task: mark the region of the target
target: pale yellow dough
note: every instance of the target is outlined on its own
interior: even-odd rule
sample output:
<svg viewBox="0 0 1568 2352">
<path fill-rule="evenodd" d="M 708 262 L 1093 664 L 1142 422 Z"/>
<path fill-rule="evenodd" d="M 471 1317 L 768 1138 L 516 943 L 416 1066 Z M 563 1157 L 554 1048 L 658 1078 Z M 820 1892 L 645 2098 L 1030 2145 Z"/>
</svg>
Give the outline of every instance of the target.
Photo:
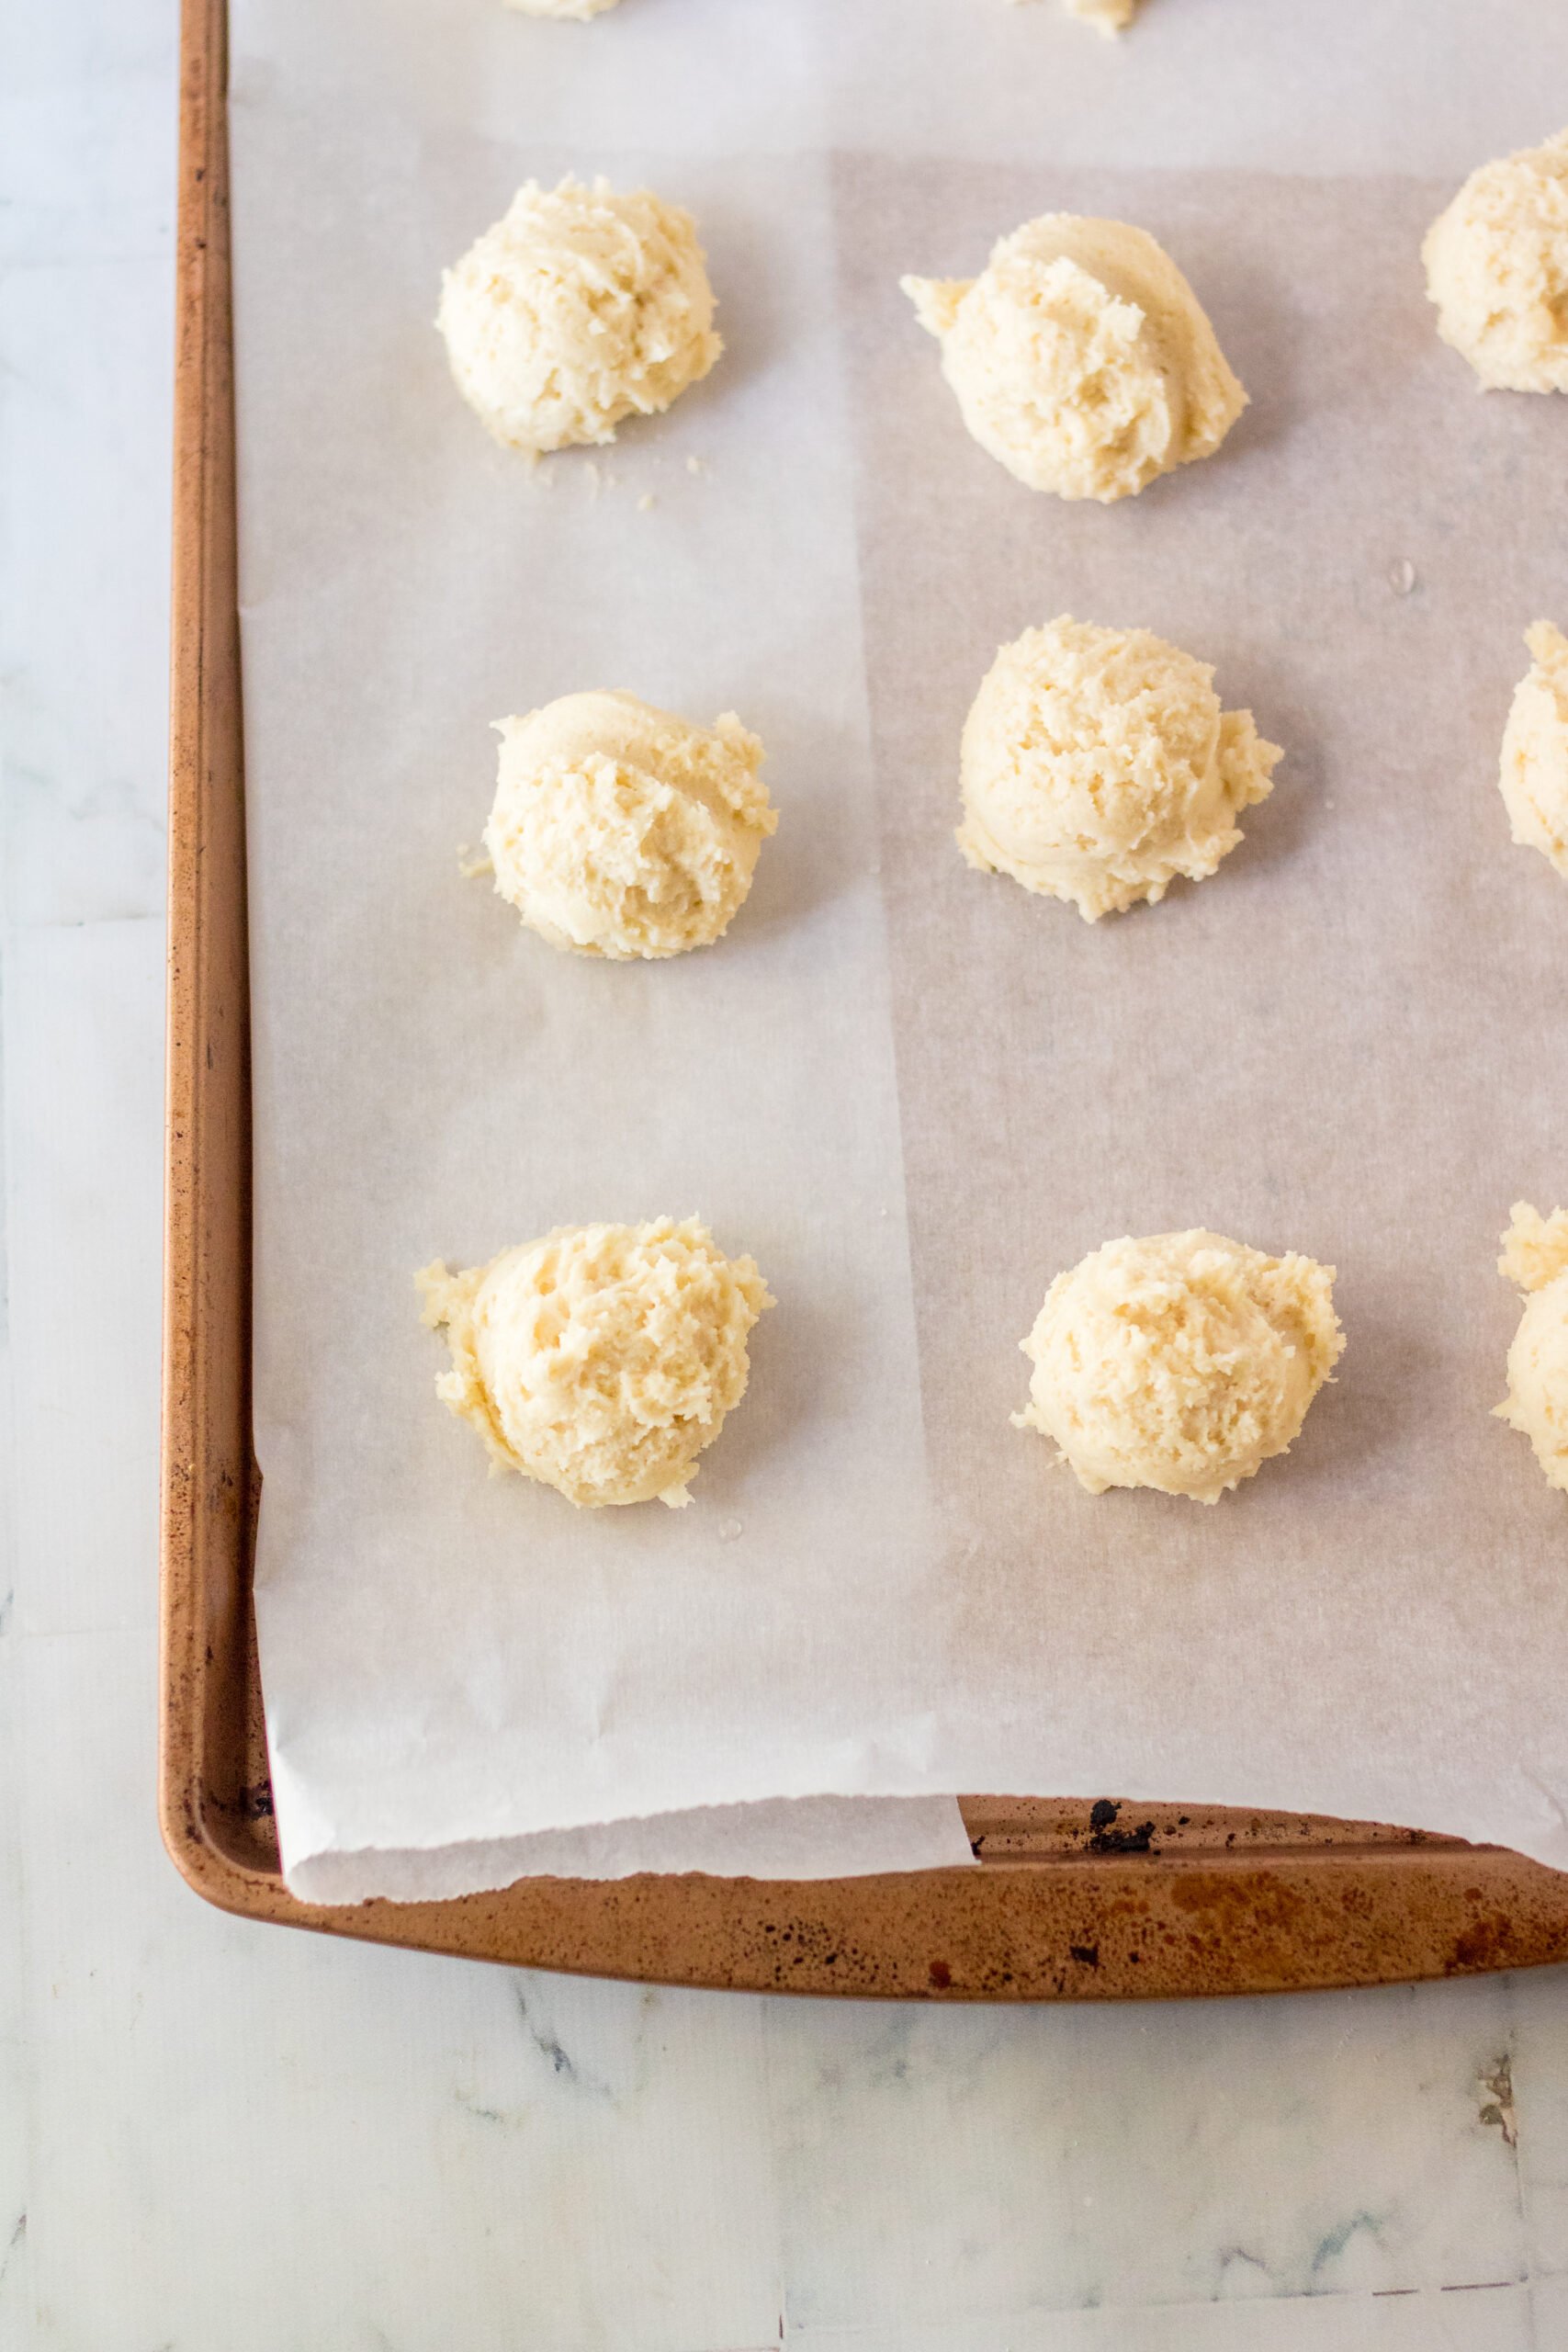
<svg viewBox="0 0 1568 2352">
<path fill-rule="evenodd" d="M 1086 921 L 1162 898 L 1174 876 L 1203 879 L 1239 842 L 1235 813 L 1267 797 L 1280 749 L 1258 736 L 1250 710 L 1224 711 L 1212 687 L 1213 669 L 1149 632 L 1097 627 L 1062 616 L 1000 649 L 968 715 L 960 749 L 964 819 L 955 839 L 972 866 L 1010 875 L 1032 892 L 1073 902 Z"/>
<path fill-rule="evenodd" d="M 586 186 L 569 176 L 551 191 L 528 181 L 499 223 L 487 231 L 445 277 L 437 319 L 457 389 L 498 442 L 534 455 L 578 444 L 607 444 L 622 419 L 661 412 L 711 368 L 724 346 L 713 327 L 714 299 L 691 215 L 644 189 L 619 194 L 602 177 Z"/>
<path fill-rule="evenodd" d="M 1132 23 L 1140 0 L 1063 0 L 1068 14 L 1093 26 L 1106 36 L 1113 38 Z"/>
<path fill-rule="evenodd" d="M 1529 1295 L 1507 1356 L 1508 1396 L 1495 1409 L 1496 1415 L 1529 1438 L 1543 1473 L 1552 1487 L 1568 1491 L 1568 1210 L 1559 1209 L 1545 1220 L 1533 1206 L 1522 1202 L 1512 1206 L 1510 1227 L 1504 1235 L 1497 1271 Z"/>
<path fill-rule="evenodd" d="M 1141 0 L 1062 0 L 1066 13 L 1092 26 L 1109 38 L 1113 38 L 1132 23 Z"/>
<path fill-rule="evenodd" d="M 417 1275 L 426 1326 L 445 1329 L 452 1367 L 436 1380 L 437 1396 L 477 1430 L 491 1453 L 492 1470 L 513 1469 L 554 1487 L 581 1508 L 633 1504 L 657 1498 L 671 1507 L 685 1505 L 697 1461 L 745 1393 L 749 1375 L 748 1336 L 761 1312 L 775 1303 L 751 1258 L 726 1258 L 700 1220 L 558 1228 L 540 1239 L 505 1250 L 487 1264 L 453 1274 L 438 1261 Z"/>
<path fill-rule="evenodd" d="M 1331 1302 L 1334 1269 L 1295 1253 L 1275 1259 L 1211 1232 L 1194 1231 L 1111 1241 L 1055 1280 L 1023 1350 L 1034 1363 L 1029 1405 L 1014 1422 L 1050 1437 L 1088 1492 L 1142 1486 L 1210 1504 L 1292 1444 L 1346 1344 Z"/>
<path fill-rule="evenodd" d="M 1484 388 L 1541 392 L 1568 390 L 1568 130 L 1539 146 L 1488 163 L 1473 172 L 1427 234 L 1422 249 L 1429 299 L 1438 307 L 1439 336 L 1467 359 Z"/>
<path fill-rule="evenodd" d="M 1185 278 L 1152 236 L 1123 222 L 1057 213 L 1033 220 L 998 242 L 981 276 L 972 280 L 902 278 L 921 323 L 942 342 L 942 368 L 971 435 L 1024 484 L 1068 499 L 1108 503 L 1140 491 L 1158 475 L 1214 452 L 1247 403 L 1247 395 L 1224 358 L 1212 325 Z"/>
<path fill-rule="evenodd" d="M 729 712 L 704 729 L 620 692 L 569 695 L 530 714 L 502 720 L 497 790 L 483 838 L 497 888 L 527 924 L 554 946 L 618 960 L 669 957 L 720 938 L 750 891 L 761 842 L 776 829 L 777 816 L 759 775 L 763 745 Z"/>
<path fill-rule="evenodd" d="M 1549 621 L 1536 622 L 1525 635 L 1533 664 L 1515 692 L 1503 739 L 1499 781 L 1514 842 L 1540 850 L 1564 878 L 1568 878 L 1568 639 Z"/>
<path fill-rule="evenodd" d="M 1131 23 L 1136 11 L 1139 0 L 1064 0 L 1069 14 L 1090 24 L 1108 36 L 1113 37 Z"/>
</svg>

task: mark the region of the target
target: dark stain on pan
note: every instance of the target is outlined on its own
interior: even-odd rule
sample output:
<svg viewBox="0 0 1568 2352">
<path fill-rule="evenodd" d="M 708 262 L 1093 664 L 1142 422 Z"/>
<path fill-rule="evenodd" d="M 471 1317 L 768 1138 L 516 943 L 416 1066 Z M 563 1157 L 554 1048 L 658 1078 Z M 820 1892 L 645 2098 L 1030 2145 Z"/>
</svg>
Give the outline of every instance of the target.
<svg viewBox="0 0 1568 2352">
<path fill-rule="evenodd" d="M 1507 1914 L 1495 1910 L 1475 1920 L 1455 1939 L 1449 1972 L 1492 1969 L 1506 1965 L 1516 1940 L 1513 1920 Z"/>
<path fill-rule="evenodd" d="M 1155 1850 L 1152 1845 L 1156 1826 L 1152 1818 L 1129 1828 L 1115 1826 L 1122 1806 L 1116 1802 L 1104 1797 L 1095 1803 L 1090 1811 L 1089 1844 L 1092 1851 L 1103 1854 L 1149 1853 Z"/>
</svg>

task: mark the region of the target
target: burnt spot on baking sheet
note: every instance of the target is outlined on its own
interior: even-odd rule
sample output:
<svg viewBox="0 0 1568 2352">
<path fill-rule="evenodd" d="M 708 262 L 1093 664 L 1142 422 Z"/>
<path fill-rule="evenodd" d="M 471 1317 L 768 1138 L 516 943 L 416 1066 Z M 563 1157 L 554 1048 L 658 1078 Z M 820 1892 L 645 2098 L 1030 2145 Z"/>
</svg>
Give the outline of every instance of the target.
<svg viewBox="0 0 1568 2352">
<path fill-rule="evenodd" d="M 1118 1802 L 1103 1798 L 1095 1802 L 1090 1811 L 1089 1846 L 1093 1852 L 1103 1854 L 1151 1853 L 1156 1825 L 1152 1818 L 1130 1826 L 1117 1826 L 1121 1807 Z"/>
<path fill-rule="evenodd" d="M 273 1793 L 270 1781 L 265 1779 L 253 1783 L 243 1785 L 232 1798 L 225 1798 L 210 1788 L 204 1791 L 205 1801 L 219 1812 L 252 1822 L 273 1818 L 275 1811 Z"/>
</svg>

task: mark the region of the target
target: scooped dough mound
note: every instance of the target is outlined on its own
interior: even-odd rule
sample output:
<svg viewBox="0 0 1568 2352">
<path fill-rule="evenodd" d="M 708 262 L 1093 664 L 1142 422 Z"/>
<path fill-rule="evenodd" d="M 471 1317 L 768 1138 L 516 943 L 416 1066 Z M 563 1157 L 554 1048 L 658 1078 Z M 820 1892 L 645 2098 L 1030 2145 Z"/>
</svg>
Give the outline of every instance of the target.
<svg viewBox="0 0 1568 2352">
<path fill-rule="evenodd" d="M 502 719 L 497 791 L 483 837 L 498 890 L 551 945 L 619 960 L 671 956 L 718 940 L 749 893 L 761 843 L 776 829 L 777 816 L 759 775 L 763 745 L 729 712 L 705 729 L 621 692 L 570 694 L 526 716 Z"/>
<path fill-rule="evenodd" d="M 479 1433 L 497 1469 L 512 1469 L 555 1487 L 580 1508 L 632 1504 L 656 1498 L 675 1508 L 685 1504 L 698 1459 L 745 1393 L 749 1375 L 748 1336 L 761 1312 L 775 1303 L 751 1258 L 727 1259 L 700 1220 L 558 1228 L 540 1239 L 505 1250 L 487 1264 L 453 1274 L 438 1261 L 418 1274 L 426 1326 L 445 1329 L 452 1366 L 435 1383 L 439 1397 Z"/>
<path fill-rule="evenodd" d="M 714 299 L 692 216 L 644 189 L 618 195 L 603 177 L 587 186 L 569 176 L 548 192 L 531 180 L 521 188 L 502 220 L 485 232 L 445 277 L 437 319 L 457 388 L 496 440 L 535 455 L 577 444 L 606 444 L 627 415 L 660 413 L 711 369 L 723 346 L 713 328 Z"/>
<path fill-rule="evenodd" d="M 1499 782 L 1515 843 L 1539 849 L 1564 878 L 1568 878 L 1568 639 L 1544 619 L 1534 624 L 1525 636 L 1533 664 L 1516 690 L 1503 740 Z"/>
<path fill-rule="evenodd" d="M 1345 1345 L 1332 1303 L 1334 1269 L 1295 1253 L 1276 1259 L 1205 1230 L 1111 1241 L 1055 1280 L 1023 1350 L 1033 1361 L 1030 1404 L 1014 1421 L 1052 1438 L 1085 1488 L 1095 1495 L 1113 1487 L 1146 1487 L 1210 1504 L 1290 1446 Z"/>
<path fill-rule="evenodd" d="M 1483 388 L 1544 392 L 1568 390 L 1568 130 L 1541 145 L 1485 164 L 1473 172 L 1430 229 L 1422 246 L 1429 298 L 1438 310 L 1438 334 L 1471 364 Z"/>
<path fill-rule="evenodd" d="M 616 0 L 504 0 L 504 4 L 513 10 L 535 17 L 580 21 L 586 21 L 616 5 Z"/>
<path fill-rule="evenodd" d="M 972 280 L 902 278 L 920 322 L 942 345 L 942 368 L 971 435 L 1022 482 L 1066 499 L 1108 502 L 1139 492 L 1156 476 L 1216 450 L 1247 401 L 1190 285 L 1153 237 L 1122 222 L 1056 213 L 1032 220 L 998 243 L 982 275 Z"/>
<path fill-rule="evenodd" d="M 1086 921 L 1162 897 L 1174 876 L 1206 878 L 1239 841 L 1235 812 L 1268 797 L 1280 749 L 1258 737 L 1250 710 L 1224 711 L 1212 687 L 1213 669 L 1150 632 L 1096 627 L 1062 616 L 1000 649 L 969 713 L 961 745 L 961 780 L 964 814 L 955 839 L 972 866 L 1010 875 L 1032 892 L 1074 902 Z"/>
<path fill-rule="evenodd" d="M 1568 1491 L 1568 1210 L 1559 1209 L 1546 1220 L 1529 1204 L 1515 1204 L 1509 1227 L 1503 1237 L 1498 1271 L 1529 1295 L 1507 1357 L 1508 1395 L 1495 1414 L 1529 1438 L 1543 1473 L 1553 1487 Z"/>
</svg>

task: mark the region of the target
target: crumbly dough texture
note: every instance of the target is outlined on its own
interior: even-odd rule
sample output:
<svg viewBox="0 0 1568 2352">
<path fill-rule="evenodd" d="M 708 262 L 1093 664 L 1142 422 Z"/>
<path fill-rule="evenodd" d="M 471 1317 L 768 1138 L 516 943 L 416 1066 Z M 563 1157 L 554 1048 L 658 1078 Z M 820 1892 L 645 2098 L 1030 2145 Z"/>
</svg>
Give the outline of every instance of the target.
<svg viewBox="0 0 1568 2352">
<path fill-rule="evenodd" d="M 1486 164 L 1472 173 L 1427 232 L 1422 250 L 1429 299 L 1438 308 L 1438 332 L 1473 368 L 1483 388 L 1542 392 L 1568 390 L 1568 133 L 1566 130 L 1540 146 Z"/>
<path fill-rule="evenodd" d="M 455 380 L 465 399 L 497 441 L 533 455 L 579 444 L 607 444 L 625 417 L 660 413 L 710 370 L 724 346 L 713 327 L 714 298 L 692 216 L 645 189 L 618 194 L 602 176 L 588 186 L 570 176 L 550 191 L 531 181 L 519 190 L 507 211 L 445 276 L 437 319 Z"/>
<path fill-rule="evenodd" d="M 656 1498 L 672 1507 L 684 1506 L 698 1459 L 744 1395 L 749 1376 L 748 1336 L 761 1312 L 775 1303 L 751 1258 L 726 1258 L 699 1219 L 565 1227 L 502 1253 L 487 1264 L 454 1273 L 437 1261 L 417 1274 L 426 1326 L 445 1329 L 452 1365 L 436 1382 L 437 1396 L 483 1439 L 494 1470 L 513 1469 L 554 1487 L 581 1508 L 634 1504 Z"/>
<path fill-rule="evenodd" d="M 1543 1473 L 1551 1486 L 1568 1492 L 1568 1210 L 1559 1208 L 1547 1219 L 1523 1201 L 1513 1205 L 1509 1228 L 1503 1235 L 1498 1271 L 1529 1295 L 1506 1359 L 1508 1392 L 1496 1415 L 1529 1438 Z"/>
<path fill-rule="evenodd" d="M 1111 1240 L 1055 1280 L 1022 1351 L 1033 1361 L 1030 1403 L 1014 1422 L 1052 1438 L 1087 1491 L 1144 1486 L 1210 1504 L 1291 1445 L 1346 1343 L 1331 1302 L 1334 1270 L 1295 1252 L 1276 1259 L 1208 1231 Z"/>
<path fill-rule="evenodd" d="M 1533 665 L 1515 692 L 1503 739 L 1499 781 L 1514 842 L 1540 850 L 1568 880 L 1568 639 L 1550 622 L 1541 619 L 1525 633 Z"/>
<path fill-rule="evenodd" d="M 1205 878 L 1241 840 L 1235 815 L 1268 797 L 1281 749 L 1259 737 L 1250 710 L 1224 711 L 1212 685 L 1213 669 L 1150 632 L 1096 627 L 1064 616 L 1001 647 L 975 699 L 961 741 L 963 817 L 955 839 L 973 867 L 1008 874 L 1032 892 L 1071 901 L 1089 922 L 1141 900 L 1158 901 L 1175 876 Z"/>
<path fill-rule="evenodd" d="M 528 926 L 555 946 L 618 960 L 672 956 L 719 939 L 749 893 L 761 843 L 776 829 L 777 818 L 759 773 L 764 747 L 730 712 L 706 729 L 617 691 L 567 695 L 526 716 L 502 719 L 497 789 L 483 840 L 498 889 Z"/>
<path fill-rule="evenodd" d="M 942 343 L 942 368 L 971 435 L 1024 484 L 1068 499 L 1108 503 L 1139 492 L 1158 475 L 1214 453 L 1247 401 L 1221 351 L 1213 328 L 1183 275 L 1150 234 L 1119 221 L 1055 212 L 1030 221 L 998 242 L 981 276 L 972 280 L 902 278 L 921 323 Z"/>
</svg>

